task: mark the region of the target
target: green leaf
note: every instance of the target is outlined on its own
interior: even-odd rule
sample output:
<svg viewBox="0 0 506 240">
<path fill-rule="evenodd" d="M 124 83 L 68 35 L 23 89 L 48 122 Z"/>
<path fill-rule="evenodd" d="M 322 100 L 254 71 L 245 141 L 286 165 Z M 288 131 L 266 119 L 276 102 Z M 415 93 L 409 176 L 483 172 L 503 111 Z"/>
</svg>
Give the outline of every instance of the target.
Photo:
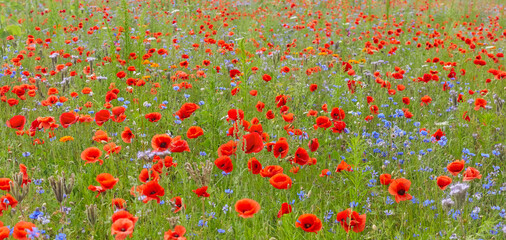
<svg viewBox="0 0 506 240">
<path fill-rule="evenodd" d="M 14 35 L 20 35 L 21 33 L 21 27 L 17 25 L 10 25 L 6 27 L 5 26 L 5 30 L 11 34 Z"/>
<path fill-rule="evenodd" d="M 1 28 L 0 31 L 0 39 L 6 38 L 9 34 L 5 31 L 4 32 Z"/>
</svg>

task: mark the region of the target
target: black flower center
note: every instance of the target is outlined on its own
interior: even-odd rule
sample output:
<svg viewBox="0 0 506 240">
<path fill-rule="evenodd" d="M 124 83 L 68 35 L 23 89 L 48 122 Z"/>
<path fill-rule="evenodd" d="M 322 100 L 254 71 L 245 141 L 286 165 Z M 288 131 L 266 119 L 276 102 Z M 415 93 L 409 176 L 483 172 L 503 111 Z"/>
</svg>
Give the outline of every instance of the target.
<svg viewBox="0 0 506 240">
<path fill-rule="evenodd" d="M 397 191 L 398 195 L 402 196 L 407 192 L 403 189 L 399 190 L 398 193 Z"/>
<path fill-rule="evenodd" d="M 166 148 L 167 147 L 167 143 L 165 142 L 164 142 L 160 144 L 161 149 L 162 148 Z"/>
<path fill-rule="evenodd" d="M 307 229 L 311 227 L 312 225 L 308 223 L 307 223 L 303 225 L 305 226 L 304 227 Z"/>
</svg>

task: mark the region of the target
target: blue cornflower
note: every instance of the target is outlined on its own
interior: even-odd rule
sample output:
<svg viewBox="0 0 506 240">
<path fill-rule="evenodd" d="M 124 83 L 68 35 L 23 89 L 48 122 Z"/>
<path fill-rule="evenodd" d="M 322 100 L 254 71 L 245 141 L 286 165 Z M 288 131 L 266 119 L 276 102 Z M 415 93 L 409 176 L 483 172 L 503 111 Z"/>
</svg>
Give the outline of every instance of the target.
<svg viewBox="0 0 506 240">
<path fill-rule="evenodd" d="M 66 240 L 66 236 L 67 238 L 66 234 L 62 233 L 60 233 L 56 236 L 55 240 Z"/>
<path fill-rule="evenodd" d="M 299 200 L 303 201 L 305 192 L 302 190 L 298 193 L 297 194 L 299 198 Z"/>
</svg>

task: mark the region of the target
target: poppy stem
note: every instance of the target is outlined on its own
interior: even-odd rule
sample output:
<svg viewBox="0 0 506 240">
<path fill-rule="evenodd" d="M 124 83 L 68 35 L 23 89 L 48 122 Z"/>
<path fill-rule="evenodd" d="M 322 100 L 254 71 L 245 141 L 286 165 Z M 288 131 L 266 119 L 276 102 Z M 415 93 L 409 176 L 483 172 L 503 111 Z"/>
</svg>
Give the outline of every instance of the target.
<svg viewBox="0 0 506 240">
<path fill-rule="evenodd" d="M 203 198 L 205 197 L 201 198 L 202 204 L 202 214 L 204 215 L 202 215 L 204 219 L 205 222 L 205 198 Z"/>
</svg>

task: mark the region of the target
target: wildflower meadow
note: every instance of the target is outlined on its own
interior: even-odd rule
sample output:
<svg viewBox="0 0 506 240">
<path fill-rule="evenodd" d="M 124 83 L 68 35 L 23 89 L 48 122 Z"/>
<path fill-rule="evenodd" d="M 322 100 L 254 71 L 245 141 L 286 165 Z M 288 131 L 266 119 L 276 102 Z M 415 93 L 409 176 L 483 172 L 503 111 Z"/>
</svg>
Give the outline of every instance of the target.
<svg viewBox="0 0 506 240">
<path fill-rule="evenodd" d="M 505 109 L 506 87 L 506 1 L 500 0 L 77 0 L 0 0 L 0 138 L 0 239 L 260 239 L 506 239 L 506 127 Z"/>
</svg>

